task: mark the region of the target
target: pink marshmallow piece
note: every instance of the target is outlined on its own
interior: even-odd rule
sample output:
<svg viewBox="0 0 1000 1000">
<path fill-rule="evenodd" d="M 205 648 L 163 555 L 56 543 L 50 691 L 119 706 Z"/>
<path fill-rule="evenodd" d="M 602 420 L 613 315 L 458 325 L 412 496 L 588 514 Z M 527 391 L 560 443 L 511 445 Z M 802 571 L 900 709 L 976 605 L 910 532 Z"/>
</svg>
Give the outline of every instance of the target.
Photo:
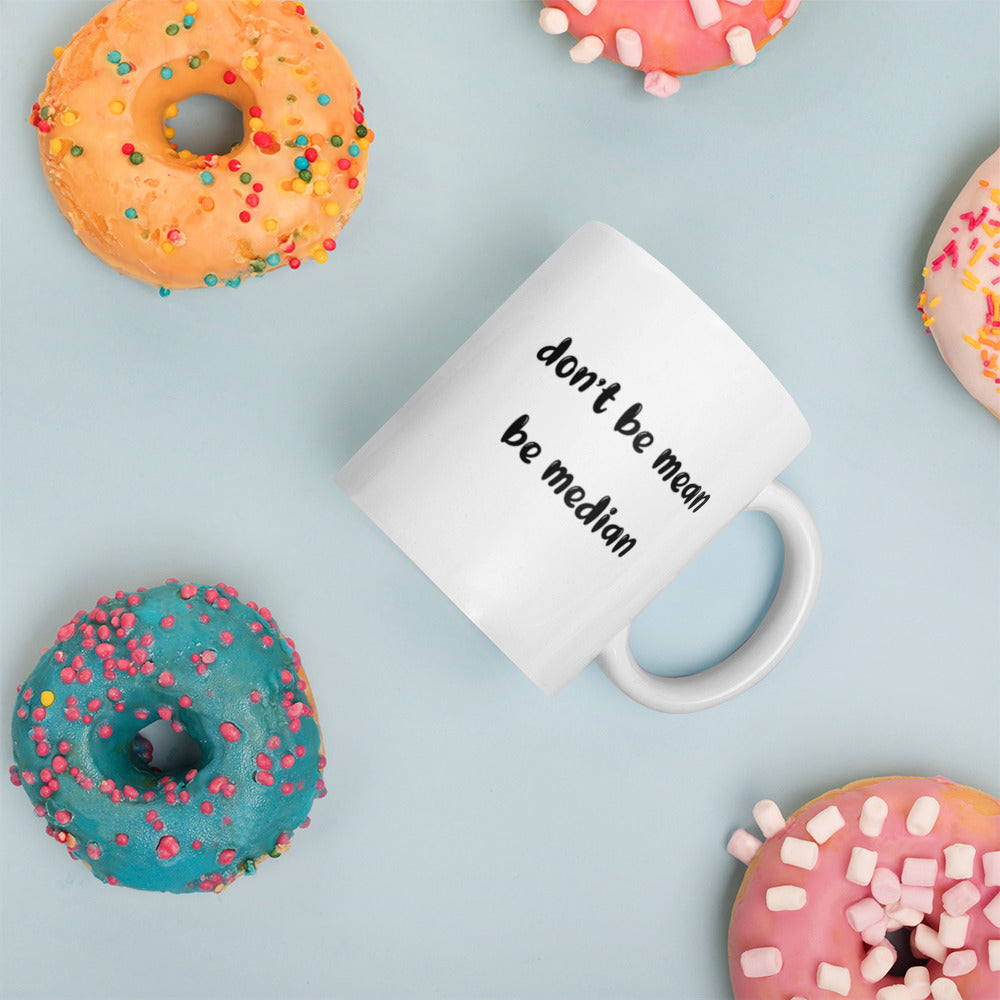
<svg viewBox="0 0 1000 1000">
<path fill-rule="evenodd" d="M 881 906 L 873 898 L 869 897 L 856 902 L 845 909 L 845 915 L 852 929 L 858 932 L 862 932 L 880 920 L 885 914 Z"/>
<path fill-rule="evenodd" d="M 930 887 L 907 885 L 902 885 L 899 903 L 904 908 L 912 909 L 928 915 L 933 911 L 934 903 L 934 890 Z"/>
<path fill-rule="evenodd" d="M 965 975 L 974 970 L 978 964 L 978 960 L 975 950 L 971 949 L 950 952 L 945 958 L 942 969 L 944 975 L 950 977 L 957 977 Z"/>
<path fill-rule="evenodd" d="M 1000 891 L 993 896 L 991 901 L 983 907 L 982 912 L 983 916 L 992 923 L 995 927 L 1000 928 Z"/>
<path fill-rule="evenodd" d="M 655 97 L 665 98 L 677 93 L 680 87 L 680 80 L 675 76 L 660 70 L 654 70 L 646 73 L 643 86 L 645 91 Z"/>
<path fill-rule="evenodd" d="M 741 968 L 746 978 L 762 978 L 775 975 L 781 971 L 782 965 L 782 956 L 780 950 L 774 947 L 761 947 L 742 951 L 740 958 Z"/>
<path fill-rule="evenodd" d="M 632 28 L 621 28 L 616 33 L 615 39 L 618 58 L 622 65 L 636 69 L 642 62 L 642 45 L 640 35 Z"/>
<path fill-rule="evenodd" d="M 896 873 L 887 868 L 879 867 L 874 871 L 871 883 L 871 894 L 880 904 L 887 905 L 898 902 L 900 897 L 900 880 Z"/>
<path fill-rule="evenodd" d="M 908 857 L 904 859 L 901 879 L 901 883 L 905 886 L 934 887 L 937 876 L 938 864 L 937 859 Z"/>
<path fill-rule="evenodd" d="M 863 942 L 870 945 L 877 945 L 882 943 L 885 939 L 888 928 L 888 918 L 884 913 L 881 918 L 861 932 L 861 937 Z"/>
<path fill-rule="evenodd" d="M 1000 886 L 1000 851 L 993 851 L 982 854 L 982 858 L 985 884 L 988 886 Z"/>
<path fill-rule="evenodd" d="M 941 894 L 941 899 L 944 910 L 951 915 L 958 916 L 964 914 L 981 899 L 981 894 L 972 881 L 965 880 L 956 884 Z"/>
<path fill-rule="evenodd" d="M 727 845 L 727 852 L 745 864 L 749 864 L 762 845 L 760 840 L 745 830 L 740 828 L 733 833 Z"/>
</svg>

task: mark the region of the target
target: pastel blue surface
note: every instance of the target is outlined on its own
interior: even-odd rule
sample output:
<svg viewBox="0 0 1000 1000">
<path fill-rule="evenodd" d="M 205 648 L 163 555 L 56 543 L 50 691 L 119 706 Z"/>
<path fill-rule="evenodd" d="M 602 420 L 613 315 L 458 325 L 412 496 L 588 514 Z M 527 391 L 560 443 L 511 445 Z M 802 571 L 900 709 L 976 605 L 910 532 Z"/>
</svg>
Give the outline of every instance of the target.
<svg viewBox="0 0 1000 1000">
<path fill-rule="evenodd" d="M 993 2 L 808 2 L 752 66 L 691 79 L 667 102 L 643 94 L 638 74 L 607 63 L 572 65 L 565 40 L 541 33 L 535 2 L 309 2 L 309 11 L 351 59 L 374 132 L 366 198 L 327 264 L 282 271 L 240 287 L 159 296 L 103 266 L 77 243 L 45 189 L 27 116 L 58 46 L 98 9 L 97 2 L 3 2 L 0 69 L 3 138 L 2 353 L 2 718 L 9 718 L 15 689 L 64 620 L 101 594 L 177 578 L 224 579 L 269 608 L 296 644 L 313 686 L 326 741 L 329 791 L 287 855 L 218 897 L 162 897 L 103 886 L 48 839 L 20 789 L 0 788 L 4 856 L 0 972 L 4 997 L 144 997 L 503 998 L 727 998 L 726 921 L 742 872 L 724 844 L 763 796 L 789 811 L 827 789 L 867 775 L 939 773 L 998 794 L 998 424 L 951 376 L 923 329 L 915 307 L 926 248 L 952 198 L 1000 140 L 999 6 Z M 825 577 L 814 615 L 790 654 L 765 681 L 736 701 L 697 716 L 663 717 L 632 704 L 592 665 L 554 700 L 545 699 L 358 511 L 332 482 L 341 465 L 546 256 L 590 217 L 608 222 L 651 251 L 731 323 L 786 385 L 811 423 L 814 440 L 782 477 L 813 509 L 826 546 Z M 754 627 L 773 590 L 782 559 L 775 531 L 761 515 L 742 515 L 636 623 L 632 648 L 650 668 L 678 672 L 723 656 Z"/>
</svg>

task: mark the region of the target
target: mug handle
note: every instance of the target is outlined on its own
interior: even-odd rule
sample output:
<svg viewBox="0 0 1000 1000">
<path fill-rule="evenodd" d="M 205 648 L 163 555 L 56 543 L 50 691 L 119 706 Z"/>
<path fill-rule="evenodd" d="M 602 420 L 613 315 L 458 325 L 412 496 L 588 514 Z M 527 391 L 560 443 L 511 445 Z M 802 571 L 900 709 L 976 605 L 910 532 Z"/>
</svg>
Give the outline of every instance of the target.
<svg viewBox="0 0 1000 1000">
<path fill-rule="evenodd" d="M 685 713 L 707 709 L 736 696 L 760 681 L 782 658 L 802 629 L 814 605 L 820 582 L 822 563 L 822 548 L 818 530 L 808 509 L 797 495 L 779 482 L 773 481 L 744 509 L 768 514 L 778 527 L 784 547 L 784 564 L 778 589 L 770 608 L 756 630 L 737 650 L 715 665 L 690 675 L 673 677 L 651 674 L 638 665 L 629 646 L 630 622 L 596 657 L 597 663 L 612 682 L 639 704 L 662 712 Z"/>
</svg>

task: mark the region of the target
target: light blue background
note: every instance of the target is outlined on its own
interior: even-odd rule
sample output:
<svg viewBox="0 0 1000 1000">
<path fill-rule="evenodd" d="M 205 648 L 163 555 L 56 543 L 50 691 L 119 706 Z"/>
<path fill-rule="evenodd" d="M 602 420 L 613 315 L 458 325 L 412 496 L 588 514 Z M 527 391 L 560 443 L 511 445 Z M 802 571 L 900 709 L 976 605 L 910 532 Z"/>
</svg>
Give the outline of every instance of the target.
<svg viewBox="0 0 1000 1000">
<path fill-rule="evenodd" d="M 9 719 L 15 690 L 59 625 L 102 593 L 179 577 L 228 582 L 269 607 L 297 644 L 315 689 L 329 753 L 329 791 L 289 854 L 219 897 L 164 897 L 104 887 L 47 838 L 20 790 L 3 788 L 2 984 L 4 997 L 628 998 L 727 998 L 726 921 L 742 872 L 724 844 L 762 796 L 789 811 L 830 787 L 878 773 L 940 774 L 1000 793 L 998 729 L 998 424 L 949 375 L 915 308 L 926 247 L 953 197 L 999 140 L 998 3 L 811 0 L 752 66 L 689 79 L 667 102 L 643 94 L 640 75 L 608 63 L 572 65 L 566 40 L 540 32 L 535 2 L 319 2 L 307 6 L 352 61 L 374 133 L 366 198 L 328 264 L 278 272 L 243 288 L 158 295 L 104 267 L 75 241 L 45 188 L 27 115 L 58 45 L 97 11 L 95 2 L 2 2 L 2 632 L 2 716 Z M 792 652 L 764 682 L 734 702 L 693 717 L 664 717 L 633 705 L 592 665 L 554 700 L 541 695 L 358 511 L 332 482 L 339 467 L 552 250 L 590 217 L 614 225 L 667 264 L 730 323 L 784 382 L 810 421 L 814 440 L 782 478 L 812 506 L 826 545 L 825 578 L 814 614 Z M 637 622 L 632 647 L 650 667 L 675 672 L 719 658 L 754 628 L 780 573 L 780 545 L 769 521 L 757 514 L 739 517 Z"/>
</svg>

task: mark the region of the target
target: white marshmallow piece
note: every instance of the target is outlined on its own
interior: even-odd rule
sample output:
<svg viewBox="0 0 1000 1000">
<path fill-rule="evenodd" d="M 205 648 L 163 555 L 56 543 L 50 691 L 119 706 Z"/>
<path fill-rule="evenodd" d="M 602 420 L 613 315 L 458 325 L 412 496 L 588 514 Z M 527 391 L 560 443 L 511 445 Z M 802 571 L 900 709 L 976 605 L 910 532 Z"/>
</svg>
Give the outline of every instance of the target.
<svg viewBox="0 0 1000 1000">
<path fill-rule="evenodd" d="M 645 91 L 655 97 L 663 98 L 671 96 L 680 89 L 680 79 L 661 70 L 654 70 L 646 73 L 643 86 Z"/>
<path fill-rule="evenodd" d="M 780 809 L 775 802 L 766 799 L 757 802 L 753 809 L 753 817 L 765 838 L 769 838 L 782 830 L 785 825 L 785 819 Z"/>
<path fill-rule="evenodd" d="M 959 916 L 964 914 L 976 904 L 978 903 L 981 897 L 981 893 L 972 881 L 966 880 L 954 885 L 941 894 L 941 900 L 945 912 L 954 916 Z"/>
<path fill-rule="evenodd" d="M 835 833 L 846 825 L 844 818 L 836 806 L 829 806 L 816 815 L 806 823 L 806 829 L 810 836 L 819 844 L 825 843 Z"/>
<path fill-rule="evenodd" d="M 761 841 L 745 830 L 740 828 L 733 833 L 727 845 L 727 852 L 745 864 L 749 864 L 762 845 Z"/>
<path fill-rule="evenodd" d="M 849 968 L 838 966 L 821 961 L 818 966 L 816 981 L 819 988 L 836 993 L 841 996 L 846 996 L 850 993 L 851 979 Z"/>
<path fill-rule="evenodd" d="M 568 17 L 562 9 L 555 8 L 543 7 L 539 15 L 539 24 L 542 30 L 547 34 L 556 35 L 564 33 L 568 30 Z"/>
<path fill-rule="evenodd" d="M 787 864 L 807 870 L 812 870 L 818 861 L 819 851 L 818 844 L 790 836 L 786 836 L 782 842 L 780 853 L 781 860 Z"/>
<path fill-rule="evenodd" d="M 858 932 L 862 932 L 880 920 L 885 914 L 881 906 L 870 896 L 848 906 L 845 910 L 845 916 L 852 929 Z"/>
<path fill-rule="evenodd" d="M 898 983 L 879 989 L 875 995 L 876 1000 L 911 1000 L 912 995 L 908 987 L 904 984 Z"/>
<path fill-rule="evenodd" d="M 925 914 L 929 914 L 933 911 L 934 903 L 934 891 L 932 887 L 913 886 L 903 885 L 901 891 L 899 905 L 904 908 L 916 910 Z"/>
<path fill-rule="evenodd" d="M 570 4 L 579 11 L 582 15 L 587 16 L 592 13 L 598 0 L 569 0 Z"/>
<path fill-rule="evenodd" d="M 899 901 L 901 888 L 898 875 L 890 869 L 883 867 L 879 867 L 874 871 L 871 883 L 872 896 L 880 903 L 884 905 L 890 905 Z"/>
<path fill-rule="evenodd" d="M 886 912 L 891 924 L 895 924 L 889 929 L 898 929 L 905 926 L 914 927 L 922 923 L 925 915 L 923 911 L 912 907 L 908 907 L 898 904 L 891 904 L 886 908 Z"/>
<path fill-rule="evenodd" d="M 617 31 L 615 37 L 616 49 L 619 61 L 625 66 L 632 68 L 638 68 L 642 61 L 642 45 L 640 35 L 632 28 L 622 28 Z"/>
<path fill-rule="evenodd" d="M 604 44 L 600 36 L 588 35 L 578 41 L 569 51 L 570 57 L 573 62 L 580 64 L 588 64 L 594 61 L 603 54 Z"/>
<path fill-rule="evenodd" d="M 906 820 L 906 829 L 912 836 L 924 836 L 930 833 L 936 823 L 940 810 L 940 803 L 933 796 L 921 796 L 916 800 L 911 808 Z"/>
<path fill-rule="evenodd" d="M 901 877 L 901 883 L 905 886 L 933 887 L 936 881 L 938 868 L 937 859 L 908 857 L 904 859 Z"/>
<path fill-rule="evenodd" d="M 949 949 L 962 949 L 966 942 L 970 918 L 968 914 L 958 916 L 942 913 L 939 919 L 938 936 L 942 944 Z"/>
<path fill-rule="evenodd" d="M 911 948 L 916 954 L 924 956 L 940 963 L 944 961 L 947 951 L 935 932 L 929 925 L 921 923 L 915 927 L 911 935 Z"/>
<path fill-rule="evenodd" d="M 807 898 L 806 889 L 791 885 L 781 885 L 768 888 L 765 894 L 766 909 L 773 912 L 795 910 L 802 909 L 806 904 Z"/>
<path fill-rule="evenodd" d="M 774 947 L 762 947 L 743 951 L 740 956 L 741 968 L 746 978 L 763 978 L 778 974 L 782 967 L 782 956 L 780 950 Z"/>
<path fill-rule="evenodd" d="M 699 28 L 703 30 L 721 21 L 722 15 L 718 0 L 689 0 L 692 13 Z"/>
<path fill-rule="evenodd" d="M 754 61 L 757 55 L 751 33 L 745 26 L 735 26 L 728 31 L 725 36 L 733 63 L 738 66 L 744 66 Z"/>
<path fill-rule="evenodd" d="M 961 995 L 955 983 L 951 980 L 940 976 L 931 983 L 931 995 L 934 1000 L 962 1000 Z"/>
<path fill-rule="evenodd" d="M 942 971 L 945 976 L 952 977 L 960 977 L 973 971 L 978 966 L 978 958 L 974 949 L 963 949 L 949 952 L 943 963 Z"/>
<path fill-rule="evenodd" d="M 985 852 L 982 857 L 983 864 L 985 885 L 990 886 L 1000 886 L 1000 851 Z M 967 877 L 971 877 L 971 873 Z"/>
<path fill-rule="evenodd" d="M 1000 892 L 998 892 L 988 904 L 984 905 L 982 912 L 983 916 L 992 923 L 995 927 L 1000 928 Z"/>
<path fill-rule="evenodd" d="M 863 835 L 870 837 L 877 837 L 881 835 L 884 823 L 888 813 L 888 804 L 880 796 L 871 796 L 864 802 L 859 822 L 859 827 Z"/>
<path fill-rule="evenodd" d="M 1000 939 L 993 939 L 988 941 L 988 963 L 991 971 L 1000 971 Z"/>
<path fill-rule="evenodd" d="M 954 843 L 944 849 L 945 861 L 945 876 L 952 879 L 970 879 L 973 875 L 973 868 L 976 850 L 973 845 L 958 843 Z M 985 866 L 985 856 L 984 854 L 984 868 Z"/>
<path fill-rule="evenodd" d="M 926 966 L 916 965 L 908 969 L 904 975 L 904 985 L 909 989 L 912 1000 L 927 1000 L 931 992 L 930 974 Z"/>
<path fill-rule="evenodd" d="M 869 983 L 877 983 L 885 977 L 896 961 L 896 950 L 887 944 L 880 944 L 870 950 L 860 964 L 861 976 Z"/>
<path fill-rule="evenodd" d="M 878 856 L 877 852 L 861 847 L 855 846 L 852 851 L 846 874 L 847 880 L 854 884 L 864 887 L 870 885 L 877 866 Z"/>
</svg>

